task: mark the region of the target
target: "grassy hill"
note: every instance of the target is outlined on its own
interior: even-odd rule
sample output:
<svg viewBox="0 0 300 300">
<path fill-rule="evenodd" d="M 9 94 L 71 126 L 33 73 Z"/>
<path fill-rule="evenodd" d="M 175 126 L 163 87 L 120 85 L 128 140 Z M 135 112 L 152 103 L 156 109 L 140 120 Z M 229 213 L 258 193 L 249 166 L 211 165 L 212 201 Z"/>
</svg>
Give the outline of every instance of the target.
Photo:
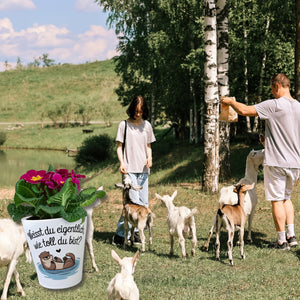
<svg viewBox="0 0 300 300">
<path fill-rule="evenodd" d="M 111 120 L 119 120 L 120 116 L 125 110 L 118 101 L 114 90 L 118 85 L 118 79 L 114 71 L 114 64 L 112 60 L 75 65 L 67 64 L 42 68 L 26 68 L 19 70 L 6 71 L 0 73 L 0 122 L 14 122 L 51 121 L 47 116 L 47 112 L 51 110 L 58 111 L 61 106 L 64 110 L 72 108 L 74 112 L 80 105 L 94 110 L 92 119 L 99 120 L 104 119 L 103 114 L 110 114 Z"/>
</svg>

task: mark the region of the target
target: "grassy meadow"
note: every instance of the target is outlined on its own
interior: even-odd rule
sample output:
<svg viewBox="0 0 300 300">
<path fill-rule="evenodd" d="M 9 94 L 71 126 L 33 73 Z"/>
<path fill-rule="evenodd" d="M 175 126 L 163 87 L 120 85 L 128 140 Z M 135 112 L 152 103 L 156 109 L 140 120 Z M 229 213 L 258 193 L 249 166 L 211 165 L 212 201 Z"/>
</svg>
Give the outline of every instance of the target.
<svg viewBox="0 0 300 300">
<path fill-rule="evenodd" d="M 268 244 L 276 239 L 276 235 L 269 204 L 264 200 L 263 173 L 259 172 L 257 190 L 258 200 L 253 227 L 253 243 L 245 246 L 246 260 L 241 260 L 239 253 L 239 248 L 235 246 L 233 252 L 234 267 L 230 266 L 227 257 L 227 233 L 223 231 L 221 237 L 221 261 L 216 261 L 214 248 L 215 236 L 211 240 L 210 250 L 206 253 L 201 250 L 211 225 L 212 218 L 218 206 L 218 195 L 212 195 L 202 192 L 200 184 L 201 180 L 203 156 L 203 147 L 199 145 L 192 145 L 185 141 L 175 141 L 171 133 L 163 137 L 167 129 L 156 127 L 155 132 L 158 141 L 153 144 L 153 165 L 149 181 L 149 199 L 150 207 L 156 216 L 154 220 L 153 249 L 139 256 L 134 277 L 140 292 L 140 299 L 184 300 L 191 299 L 298 299 L 300 295 L 299 263 L 300 255 L 300 247 L 285 251 L 268 249 Z M 103 186 L 108 195 L 108 199 L 94 210 L 93 217 L 95 228 L 93 245 L 97 264 L 100 270 L 99 274 L 93 271 L 87 253 L 86 257 L 83 282 L 77 287 L 59 291 L 46 290 L 39 285 L 33 265 L 27 264 L 23 255 L 18 264 L 21 282 L 27 296 L 21 299 L 106 299 L 106 290 L 109 282 L 120 269 L 111 256 L 111 249 L 116 250 L 120 257 L 133 256 L 140 246 L 125 249 L 110 244 L 122 209 L 121 191 L 114 188 L 114 184 L 121 181 L 116 156 L 110 161 L 104 162 L 92 169 L 77 170 L 91 177 L 83 186 Z M 179 192 L 174 202 L 176 206 L 198 207 L 198 213 L 195 217 L 197 229 L 198 244 L 195 257 L 188 257 L 187 261 L 182 260 L 178 241 L 175 242 L 175 256 L 169 257 L 170 243 L 166 220 L 168 211 L 155 197 L 155 193 L 164 194 L 172 194 L 175 189 Z M 24 124 L 23 129 L 7 130 L 7 140 L 4 147 L 54 149 L 78 148 L 86 136 L 80 127 L 54 128 L 49 126 L 42 128 L 40 124 Z M 244 144 L 231 144 L 231 159 L 232 177 L 220 182 L 220 187 L 236 182 L 244 175 L 246 157 L 252 148 Z M 3 108 L 0 113 L 0 117 L 9 122 L 39 120 L 35 117 L 40 106 L 32 104 L 32 114 L 20 120 L 21 112 L 11 112 L 16 104 L 9 101 L 5 104 L 1 101 L 1 105 L 6 105 L 8 113 L 4 119 Z M 300 185 L 298 182 L 291 197 L 295 206 L 295 223 L 296 233 L 300 238 Z M 105 133 L 115 137 L 117 127 L 116 122 L 109 127 L 99 123 L 93 123 L 88 127 L 94 129 L 93 135 Z M 102 63 L 102 62 L 80 66 L 57 66 L 57 72 L 65 68 L 76 68 L 80 71 L 91 66 L 91 71 L 85 70 L 86 74 L 97 73 Z M 125 112 L 113 95 L 111 101 L 118 111 L 113 120 L 121 120 L 125 118 Z M 8 217 L 6 208 L 11 199 L 3 197 L 0 201 L 0 217 Z M 8 299 L 20 299 L 14 279 L 10 285 Z M 0 295 L 2 291 L 6 269 L 0 267 Z M 41 74 L 52 82 L 55 71 L 51 69 L 52 75 L 47 75 L 47 70 L 40 70 Z M 189 254 L 191 247 L 191 240 L 186 240 L 186 249 Z M 35 81 L 24 71 L 27 77 L 26 82 Z M 71 73 L 63 71 L 67 78 L 72 78 Z M 107 72 L 116 80 L 113 73 L 108 67 Z M 44 93 L 38 85 L 36 94 Z M 73 79 L 81 76 L 74 71 Z M 18 81 L 22 83 L 22 76 L 18 73 Z M 6 130 L 7 125 L 1 125 L 0 130 Z M 1 100 L 5 94 L 1 88 Z M 64 77 L 59 77 L 63 85 Z M 11 100 L 20 98 L 15 95 Z M 39 79 L 36 73 L 33 78 Z M 17 82 L 16 77 L 10 80 Z"/>
</svg>

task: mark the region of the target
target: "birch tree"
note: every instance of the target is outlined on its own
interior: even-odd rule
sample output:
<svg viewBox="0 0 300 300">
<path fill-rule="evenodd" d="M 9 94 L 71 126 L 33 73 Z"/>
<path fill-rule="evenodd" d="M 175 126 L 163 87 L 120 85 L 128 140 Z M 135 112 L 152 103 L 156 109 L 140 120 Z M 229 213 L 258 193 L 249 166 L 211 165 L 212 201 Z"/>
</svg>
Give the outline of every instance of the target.
<svg viewBox="0 0 300 300">
<path fill-rule="evenodd" d="M 229 85 L 228 70 L 229 66 L 228 61 L 228 6 L 226 0 L 217 0 L 217 34 L 218 46 L 217 51 L 218 73 L 218 82 L 219 96 L 229 96 L 230 92 L 229 89 Z M 219 122 L 220 130 L 220 150 L 219 148 L 220 169 L 219 174 L 220 178 L 228 178 L 231 176 L 230 163 L 230 123 L 226 122 Z"/>
<path fill-rule="evenodd" d="M 217 68 L 217 39 L 216 6 L 215 0 L 204 0 L 204 41 L 205 45 L 204 48 L 206 57 L 204 67 L 205 99 L 205 106 L 206 108 L 204 126 L 204 151 L 203 174 L 203 190 L 208 192 L 215 193 L 218 191 L 219 167 L 219 126 L 218 122 L 219 108 L 218 85 Z"/>
</svg>

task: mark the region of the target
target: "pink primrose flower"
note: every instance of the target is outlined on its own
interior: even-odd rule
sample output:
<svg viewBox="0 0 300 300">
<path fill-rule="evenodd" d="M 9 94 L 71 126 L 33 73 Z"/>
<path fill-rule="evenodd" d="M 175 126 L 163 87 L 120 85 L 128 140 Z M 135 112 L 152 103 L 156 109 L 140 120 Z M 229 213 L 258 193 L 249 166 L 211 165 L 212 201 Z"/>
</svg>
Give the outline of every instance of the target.
<svg viewBox="0 0 300 300">
<path fill-rule="evenodd" d="M 25 181 L 33 184 L 37 184 L 43 181 L 45 176 L 46 172 L 45 170 L 35 171 L 37 170 L 30 170 L 28 171 L 20 177 L 20 179 L 24 179 Z"/>
</svg>

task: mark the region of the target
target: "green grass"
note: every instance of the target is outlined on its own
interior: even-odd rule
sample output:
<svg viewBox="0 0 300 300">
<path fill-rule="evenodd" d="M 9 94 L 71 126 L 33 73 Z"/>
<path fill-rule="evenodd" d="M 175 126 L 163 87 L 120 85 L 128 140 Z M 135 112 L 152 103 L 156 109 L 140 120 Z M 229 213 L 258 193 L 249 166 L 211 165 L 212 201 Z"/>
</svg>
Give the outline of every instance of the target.
<svg viewBox="0 0 300 300">
<path fill-rule="evenodd" d="M 7 71 L 0 73 L 0 118 L 1 122 L 14 122 L 51 121 L 46 116 L 46 112 L 64 104 L 69 106 L 82 104 L 86 107 L 91 106 L 96 110 L 93 119 L 103 121 L 103 117 L 98 110 L 105 109 L 110 111 L 112 120 L 118 120 L 124 110 L 118 101 L 114 90 L 118 85 L 118 79 L 114 71 L 114 64 L 112 60 L 97 62 L 76 65 L 72 65 L 68 64 L 64 65 L 52 66 L 48 68 L 37 68 Z"/>
<path fill-rule="evenodd" d="M 204 243 L 210 226 L 212 217 L 217 205 L 217 196 L 208 195 L 202 192 L 195 186 L 182 186 L 176 183 L 165 185 L 151 185 L 149 193 L 150 197 L 150 207 L 156 215 L 154 222 L 154 243 L 152 252 L 147 251 L 144 255 L 140 255 L 135 272 L 135 280 L 140 291 L 140 299 L 295 299 L 300 297 L 299 272 L 299 266 L 300 252 L 299 247 L 288 251 L 271 250 L 267 248 L 268 243 L 275 239 L 275 231 L 271 215 L 270 205 L 263 198 L 263 187 L 261 181 L 258 185 L 259 202 L 255 213 L 253 233 L 254 243 L 245 247 L 246 259 L 242 261 L 239 254 L 239 249 L 236 245 L 233 252 L 234 266 L 230 268 L 226 254 L 226 233 L 222 231 L 221 262 L 216 261 L 213 248 L 214 236 L 212 240 L 209 252 L 202 252 L 201 247 Z M 111 240 L 121 209 L 121 191 L 113 189 L 113 180 L 107 190 L 110 199 L 95 209 L 93 219 L 95 224 L 94 249 L 97 264 L 101 272 L 96 273 L 92 270 L 90 260 L 86 257 L 84 280 L 78 287 L 60 291 L 53 291 L 45 289 L 39 286 L 34 267 L 25 263 L 23 256 L 19 263 L 18 268 L 23 286 L 27 295 L 24 299 L 105 299 L 108 283 L 120 269 L 110 255 L 111 249 L 115 249 L 121 257 L 133 255 L 137 247 L 125 249 L 111 245 Z M 190 257 L 184 262 L 180 256 L 180 249 L 176 240 L 174 257 L 169 257 L 169 238 L 166 220 L 167 212 L 154 197 L 155 191 L 162 194 L 172 193 L 174 189 L 178 189 L 178 195 L 175 201 L 175 205 L 198 206 L 199 212 L 196 218 L 198 245 L 195 257 Z M 300 185 L 294 191 L 293 198 L 296 214 L 296 230 L 299 230 L 300 198 Z M 19 299 L 16 290 L 14 279 L 10 286 L 9 293 L 9 299 Z M 1 204 L 2 211 L 1 217 L 6 216 L 5 208 L 8 202 L 4 200 Z M 5 269 L 1 267 L 0 272 L 1 283 L 5 275 Z M 187 240 L 186 247 L 188 253 L 191 248 L 191 241 Z"/>
<path fill-rule="evenodd" d="M 264 192 L 261 174 L 257 188 L 259 200 L 254 219 L 253 235 L 254 243 L 245 247 L 246 261 L 240 259 L 239 248 L 235 246 L 233 252 L 234 266 L 230 268 L 226 253 L 227 249 L 226 242 L 227 234 L 222 231 L 221 262 L 216 261 L 213 244 L 216 239 L 213 235 L 209 252 L 202 252 L 201 248 L 204 243 L 210 227 L 212 218 L 217 208 L 218 195 L 210 195 L 201 191 L 201 180 L 203 151 L 202 147 L 174 140 L 169 134 L 162 140 L 153 144 L 153 157 L 154 165 L 150 174 L 149 197 L 150 206 L 156 216 L 154 220 L 154 240 L 153 251 L 140 255 L 135 274 L 135 280 L 140 291 L 141 299 L 284 299 L 295 299 L 300 297 L 299 266 L 300 252 L 299 247 L 285 252 L 267 249 L 268 244 L 276 238 L 270 207 L 264 199 Z M 75 288 L 59 291 L 50 291 L 39 286 L 33 265 L 27 265 L 23 256 L 18 265 L 22 284 L 27 295 L 24 299 L 106 299 L 106 290 L 109 282 L 120 269 L 110 256 L 111 249 L 115 249 L 121 257 L 132 256 L 138 248 L 134 247 L 125 249 L 111 245 L 111 240 L 122 209 L 121 191 L 114 188 L 114 184 L 121 181 L 116 156 L 113 161 L 105 162 L 91 170 L 86 170 L 88 175 L 95 175 L 85 186 L 103 186 L 110 198 L 94 210 L 93 218 L 95 226 L 94 250 L 100 273 L 95 273 L 92 269 L 90 259 L 86 257 L 83 283 Z M 198 244 L 195 257 L 189 257 L 186 261 L 182 261 L 177 239 L 174 258 L 168 255 L 170 247 L 168 230 L 166 221 L 167 211 L 155 198 L 155 193 L 164 194 L 171 194 L 176 188 L 179 192 L 174 204 L 198 208 L 199 212 L 196 217 Z M 243 176 L 246 156 L 252 149 L 242 144 L 232 146 L 231 158 L 232 166 L 232 177 L 221 183 L 220 187 L 236 181 Z M 300 225 L 300 187 L 298 183 L 293 194 L 293 202 L 295 206 L 295 225 L 298 236 Z M 6 206 L 11 200 L 0 200 L 0 217 L 7 217 Z M 9 299 L 19 299 L 13 279 L 9 291 Z M 4 281 L 5 269 L 0 268 L 0 282 Z M 48 132 L 49 140 L 58 130 L 52 128 Z M 157 138 L 163 135 L 166 130 L 156 129 Z M 186 248 L 189 254 L 191 247 L 191 241 L 187 239 Z M 113 135 L 116 128 L 107 128 Z M 63 136 L 64 128 L 57 136 Z"/>
</svg>

